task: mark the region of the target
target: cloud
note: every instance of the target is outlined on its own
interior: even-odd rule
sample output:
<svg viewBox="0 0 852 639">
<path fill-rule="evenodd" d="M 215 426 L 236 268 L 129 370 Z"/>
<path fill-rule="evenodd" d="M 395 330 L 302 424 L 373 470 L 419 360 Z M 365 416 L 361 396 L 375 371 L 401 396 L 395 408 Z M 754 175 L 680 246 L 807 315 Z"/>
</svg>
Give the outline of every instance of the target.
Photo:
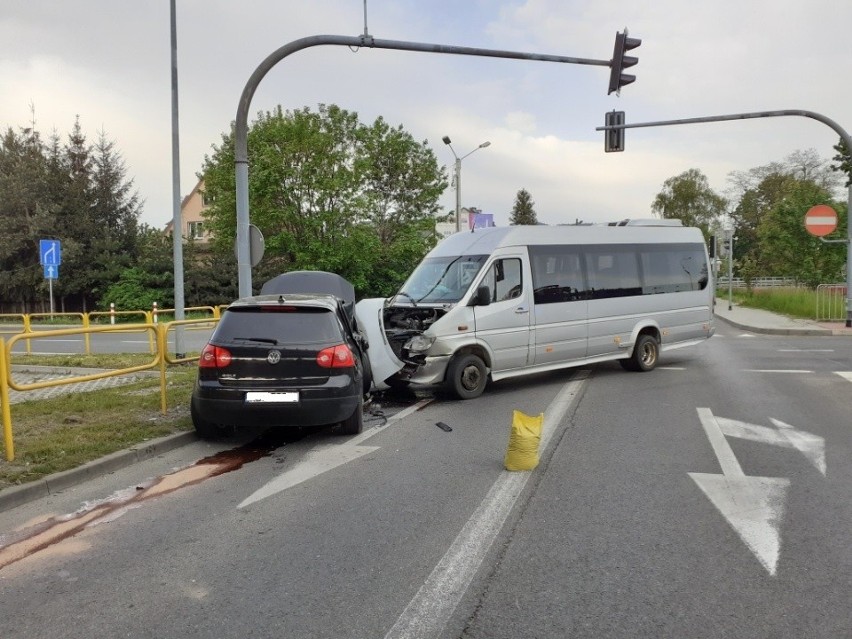
<svg viewBox="0 0 852 639">
<path fill-rule="evenodd" d="M 554 54 L 608 61 L 616 32 L 628 26 L 631 35 L 642 39 L 633 83 L 619 97 L 607 94 L 609 67 L 342 47 L 316 47 L 294 54 L 267 73 L 252 102 L 250 114 L 281 104 L 287 109 L 333 102 L 369 121 L 380 115 L 430 143 L 445 166 L 454 160 L 440 138 L 449 134 L 456 149 L 464 153 L 488 139 L 492 144 L 464 161 L 463 205 L 484 208 L 506 224 L 518 188 L 529 189 L 542 221 L 606 220 L 646 214 L 663 181 L 694 166 L 707 175 L 714 190 L 724 190 L 728 173 L 780 160 L 797 149 L 814 148 L 824 157 L 831 157 L 838 135 L 820 122 L 795 117 L 627 130 L 625 153 L 604 154 L 601 126 L 606 110 L 625 110 L 628 123 L 779 109 L 809 109 L 842 122 L 852 91 L 843 73 L 852 66 L 852 52 L 844 46 L 852 5 L 834 0 L 689 3 L 675 0 L 641 4 L 624 0 L 431 0 L 369 0 L 367 21 L 370 35 L 382 39 Z M 10 4 L 0 17 L 0 125 L 27 126 L 33 102 L 40 130 L 67 133 L 78 113 L 90 140 L 101 127 L 114 139 L 146 204 L 143 220 L 160 228 L 172 217 L 169 17 L 167 3 L 108 3 L 92 0 L 62 3 L 35 0 Z M 350 0 L 253 0 L 250 4 L 221 0 L 183 0 L 177 3 L 182 192 L 190 190 L 204 158 L 235 117 L 239 97 L 251 72 L 271 53 L 290 41 L 318 34 L 361 35 L 364 31 L 363 3 Z M 453 209 L 455 195 L 449 188 L 440 202 Z"/>
</svg>

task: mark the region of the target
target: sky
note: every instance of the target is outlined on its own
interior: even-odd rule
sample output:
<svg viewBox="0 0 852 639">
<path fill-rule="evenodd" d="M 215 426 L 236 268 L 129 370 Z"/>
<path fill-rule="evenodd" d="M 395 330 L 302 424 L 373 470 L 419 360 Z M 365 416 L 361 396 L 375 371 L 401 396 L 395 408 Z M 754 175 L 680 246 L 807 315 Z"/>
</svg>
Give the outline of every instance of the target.
<svg viewBox="0 0 852 639">
<path fill-rule="evenodd" d="M 625 152 L 605 153 L 601 127 L 606 111 L 622 110 L 630 123 L 791 109 L 814 111 L 852 131 L 852 49 L 848 41 L 852 4 L 838 0 L 717 0 L 713 2 L 592 0 L 366 0 L 350 0 L 176 0 L 181 197 L 192 191 L 205 159 L 235 119 L 239 98 L 252 72 L 274 51 L 293 41 L 315 35 L 371 36 L 378 39 L 515 51 L 607 61 L 612 57 L 616 32 L 625 30 L 643 43 L 632 52 L 640 62 L 629 70 L 638 80 L 608 96 L 608 67 L 337 46 L 312 47 L 292 54 L 272 68 L 260 84 L 249 109 L 252 116 L 280 105 L 287 111 L 331 103 L 356 113 L 365 124 L 380 116 L 429 144 L 450 174 L 455 157 L 441 139 L 448 135 L 462 162 L 462 205 L 492 213 L 498 226 L 507 225 L 518 190 L 529 190 L 539 222 L 551 224 L 651 217 L 651 204 L 666 180 L 694 167 L 706 175 L 712 188 L 723 195 L 730 187 L 729 174 L 782 160 L 794 151 L 812 149 L 829 161 L 840 136 L 823 123 L 805 117 L 783 117 L 626 130 Z M 24 128 L 33 122 L 45 138 L 54 130 L 66 137 L 78 115 L 89 142 L 102 131 L 114 142 L 145 205 L 140 221 L 161 229 L 173 217 L 170 28 L 169 0 L 2 0 L 0 7 L 0 127 Z M 449 186 L 440 201 L 444 212 L 455 208 L 455 191 Z"/>
</svg>

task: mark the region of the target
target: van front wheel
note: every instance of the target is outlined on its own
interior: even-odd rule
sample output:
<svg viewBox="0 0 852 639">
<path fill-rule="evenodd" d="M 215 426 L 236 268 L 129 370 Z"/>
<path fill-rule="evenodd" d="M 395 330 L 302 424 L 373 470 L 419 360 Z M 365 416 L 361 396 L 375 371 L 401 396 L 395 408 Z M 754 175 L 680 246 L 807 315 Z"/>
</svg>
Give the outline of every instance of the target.
<svg viewBox="0 0 852 639">
<path fill-rule="evenodd" d="M 449 387 L 454 394 L 461 399 L 471 399 L 480 396 L 484 391 L 487 381 L 487 369 L 481 358 L 471 353 L 454 358 L 449 366 L 447 381 Z"/>
</svg>

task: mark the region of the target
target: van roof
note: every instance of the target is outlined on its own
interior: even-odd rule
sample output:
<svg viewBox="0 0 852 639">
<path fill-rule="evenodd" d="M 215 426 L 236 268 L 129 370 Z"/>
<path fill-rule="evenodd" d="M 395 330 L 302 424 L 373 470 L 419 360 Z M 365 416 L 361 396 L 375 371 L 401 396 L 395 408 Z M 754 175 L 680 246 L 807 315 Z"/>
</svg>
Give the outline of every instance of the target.
<svg viewBox="0 0 852 639">
<path fill-rule="evenodd" d="M 698 228 L 672 224 L 670 220 L 632 220 L 610 225 L 570 225 L 550 226 L 546 225 L 495 227 L 485 228 L 453 234 L 441 241 L 426 257 L 489 254 L 499 247 L 514 246 L 558 244 L 604 244 L 666 242 L 704 242 L 703 234 Z"/>
</svg>

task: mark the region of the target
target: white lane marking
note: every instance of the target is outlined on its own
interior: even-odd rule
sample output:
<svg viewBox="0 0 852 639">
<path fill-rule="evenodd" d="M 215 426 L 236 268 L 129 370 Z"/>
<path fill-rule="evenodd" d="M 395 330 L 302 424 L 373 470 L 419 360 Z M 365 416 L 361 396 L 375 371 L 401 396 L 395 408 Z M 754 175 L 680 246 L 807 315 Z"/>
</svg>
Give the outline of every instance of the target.
<svg viewBox="0 0 852 639">
<path fill-rule="evenodd" d="M 281 492 L 378 449 L 380 447 L 362 446 L 354 446 L 333 444 L 318 446 L 308 453 L 305 460 L 294 466 L 263 486 L 241 502 L 237 507 L 239 509 Z"/>
<path fill-rule="evenodd" d="M 833 349 L 777 349 L 777 352 L 818 352 L 831 353 L 836 351 Z"/>
<path fill-rule="evenodd" d="M 661 370 L 682 371 L 687 369 L 685 367 L 665 366 L 658 366 L 657 369 Z"/>
<path fill-rule="evenodd" d="M 737 336 L 743 338 L 751 338 L 755 336 L 753 334 L 745 333 L 744 333 Z"/>
<path fill-rule="evenodd" d="M 240 503 L 237 507 L 239 509 L 267 498 L 360 457 L 378 449 L 379 447 L 358 445 L 364 440 L 380 432 L 395 422 L 418 410 L 433 400 L 425 399 L 390 417 L 385 424 L 379 427 L 370 429 L 342 443 L 319 445 L 307 453 L 305 460 L 293 466 L 261 487 Z"/>
<path fill-rule="evenodd" d="M 745 476 L 728 443 L 717 420 L 708 408 L 697 408 L 700 420 L 722 468 L 723 474 L 688 473 L 771 576 L 775 576 L 781 545 L 779 526 L 785 511 L 786 494 L 790 484 L 789 479 Z"/>
<path fill-rule="evenodd" d="M 852 382 L 852 372 L 840 372 L 838 371 L 835 373 L 848 381 Z"/>
<path fill-rule="evenodd" d="M 384 639 L 427 639 L 439 636 L 471 582 L 532 473 L 503 471 L 435 568 L 386 635 Z M 563 388 L 546 410 L 540 450 L 545 450 L 557 427 L 578 395 L 589 374 L 588 371 L 580 371 Z"/>
<path fill-rule="evenodd" d="M 418 411 L 433 401 L 431 398 L 420 400 L 420 401 L 395 414 L 390 418 L 381 426 L 374 427 L 345 442 L 350 445 L 357 445 L 366 440 L 381 432 L 390 426 L 394 422 L 402 419 L 413 413 Z"/>
<path fill-rule="evenodd" d="M 770 373 L 793 374 L 799 373 L 806 374 L 811 374 L 815 371 L 809 370 L 783 369 L 743 369 L 743 372 L 764 373 Z"/>
</svg>

